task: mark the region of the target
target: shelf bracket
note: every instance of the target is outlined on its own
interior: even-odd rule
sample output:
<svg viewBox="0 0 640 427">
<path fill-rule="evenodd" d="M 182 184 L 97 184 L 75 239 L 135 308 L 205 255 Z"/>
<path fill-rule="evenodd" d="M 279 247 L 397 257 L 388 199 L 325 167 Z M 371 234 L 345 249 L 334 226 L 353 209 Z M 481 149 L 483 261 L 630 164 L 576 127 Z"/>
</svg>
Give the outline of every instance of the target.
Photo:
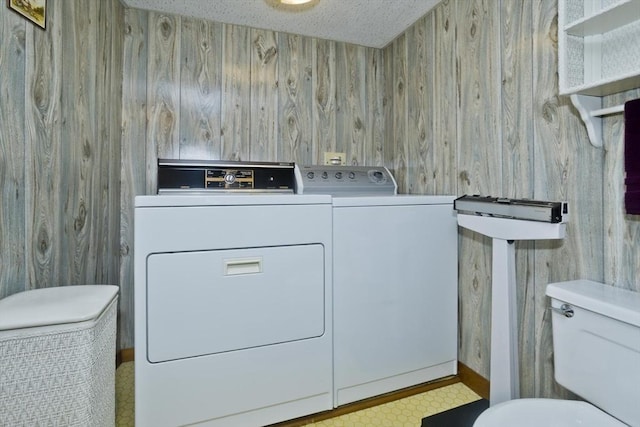
<svg viewBox="0 0 640 427">
<path fill-rule="evenodd" d="M 586 127 L 590 143 L 597 148 L 601 148 L 603 145 L 602 130 L 602 119 L 593 113 L 602 110 L 602 97 L 572 94 L 570 98 L 574 106 L 578 111 L 582 120 Z"/>
</svg>

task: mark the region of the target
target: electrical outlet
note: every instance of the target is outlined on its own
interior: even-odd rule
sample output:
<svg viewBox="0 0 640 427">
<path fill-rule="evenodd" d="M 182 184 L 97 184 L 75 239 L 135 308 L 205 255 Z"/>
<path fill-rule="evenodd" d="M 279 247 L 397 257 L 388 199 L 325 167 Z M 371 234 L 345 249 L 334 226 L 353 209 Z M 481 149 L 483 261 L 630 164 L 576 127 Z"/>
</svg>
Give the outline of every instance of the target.
<svg viewBox="0 0 640 427">
<path fill-rule="evenodd" d="M 324 155 L 324 165 L 346 165 L 346 153 L 342 152 L 325 152 Z"/>
</svg>

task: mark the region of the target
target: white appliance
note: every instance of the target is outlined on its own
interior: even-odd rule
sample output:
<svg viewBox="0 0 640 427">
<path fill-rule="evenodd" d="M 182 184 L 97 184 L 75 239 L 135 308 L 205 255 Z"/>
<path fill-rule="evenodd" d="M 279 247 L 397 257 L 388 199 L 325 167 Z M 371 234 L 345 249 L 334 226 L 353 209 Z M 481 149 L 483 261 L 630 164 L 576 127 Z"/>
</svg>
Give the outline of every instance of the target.
<svg viewBox="0 0 640 427">
<path fill-rule="evenodd" d="M 210 193 L 201 190 L 180 194 L 177 190 L 164 195 L 136 197 L 135 218 L 135 413 L 137 426 L 205 425 L 210 426 L 260 426 L 330 409 L 333 402 L 332 375 L 331 197 L 323 195 Z M 225 174 L 224 179 L 231 186 L 238 186 L 238 182 Z"/>
<path fill-rule="evenodd" d="M 397 185 L 385 167 L 327 166 L 301 166 L 302 194 L 331 194 L 333 202 L 333 262 L 334 402 L 337 406 L 443 377 L 457 373 L 457 225 L 453 207 L 454 196 L 397 195 Z"/>
</svg>

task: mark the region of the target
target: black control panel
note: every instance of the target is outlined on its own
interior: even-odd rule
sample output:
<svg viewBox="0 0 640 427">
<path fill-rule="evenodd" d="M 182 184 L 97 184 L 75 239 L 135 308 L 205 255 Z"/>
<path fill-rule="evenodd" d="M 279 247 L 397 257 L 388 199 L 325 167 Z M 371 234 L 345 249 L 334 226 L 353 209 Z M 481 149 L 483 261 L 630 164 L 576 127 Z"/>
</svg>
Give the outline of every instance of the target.
<svg viewBox="0 0 640 427">
<path fill-rule="evenodd" d="M 295 167 L 294 163 L 278 162 L 242 162 L 220 161 L 180 160 L 159 159 L 158 164 L 158 193 L 195 192 L 259 192 L 296 193 Z"/>
</svg>

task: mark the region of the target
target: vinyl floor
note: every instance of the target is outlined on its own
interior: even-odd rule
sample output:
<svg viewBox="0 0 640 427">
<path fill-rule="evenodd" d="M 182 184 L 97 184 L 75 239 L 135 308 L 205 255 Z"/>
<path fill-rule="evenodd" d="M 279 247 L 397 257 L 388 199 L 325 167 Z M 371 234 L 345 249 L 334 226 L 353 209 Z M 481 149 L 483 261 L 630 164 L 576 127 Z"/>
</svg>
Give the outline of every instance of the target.
<svg viewBox="0 0 640 427">
<path fill-rule="evenodd" d="M 305 426 L 328 427 L 419 427 L 424 417 L 445 411 L 480 399 L 478 395 L 461 383 L 451 385 L 358 411 L 314 423 L 307 424 Z M 134 362 L 128 362 L 120 365 L 116 371 L 116 427 L 134 427 Z"/>
</svg>

